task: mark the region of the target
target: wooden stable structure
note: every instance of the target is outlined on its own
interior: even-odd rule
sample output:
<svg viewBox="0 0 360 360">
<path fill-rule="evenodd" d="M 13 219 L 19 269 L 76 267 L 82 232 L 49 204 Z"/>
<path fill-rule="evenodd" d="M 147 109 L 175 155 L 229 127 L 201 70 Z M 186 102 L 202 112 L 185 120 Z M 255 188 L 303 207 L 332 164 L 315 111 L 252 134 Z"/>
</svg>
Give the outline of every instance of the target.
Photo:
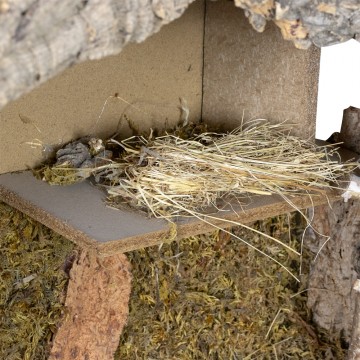
<svg viewBox="0 0 360 360">
<path fill-rule="evenodd" d="M 87 182 L 67 187 L 54 187 L 34 178 L 27 169 L 43 160 L 40 149 L 31 149 L 26 143 L 38 138 L 44 145 L 57 144 L 88 134 L 90 129 L 99 136 L 108 136 L 117 128 L 120 118 L 125 114 L 140 129 L 171 126 L 179 121 L 178 98 L 186 99 L 190 112 L 190 120 L 202 120 L 229 130 L 239 125 L 242 119 L 265 118 L 272 122 L 288 121 L 293 124 L 293 133 L 306 139 L 314 137 L 320 50 L 314 47 L 306 51 L 297 49 L 289 42 L 285 42 L 275 25 L 269 23 L 263 34 L 256 33 L 249 24 L 242 11 L 228 1 L 216 2 L 197 0 L 181 18 L 170 24 L 142 44 L 130 45 L 119 55 L 77 65 L 7 106 L 1 112 L 0 154 L 0 199 L 20 210 L 73 241 L 85 250 L 95 250 L 96 256 L 116 257 L 120 253 L 165 242 L 169 237 L 169 227 L 165 221 L 147 218 L 139 213 L 108 209 L 104 202 L 105 194 Z M 272 196 L 261 196 L 235 214 L 230 212 L 224 216 L 246 223 L 294 210 L 285 200 Z M 206 232 L 213 228 L 193 219 L 178 222 L 177 238 Z M 72 349 L 78 349 L 73 359 L 97 357 L 75 346 L 76 337 L 71 337 L 66 345 L 57 342 L 53 358 L 64 357 Z M 301 209 L 329 203 L 325 197 L 314 204 L 308 197 L 297 197 L 293 202 Z M 99 306 L 97 298 L 90 300 L 85 292 L 76 296 L 78 302 L 86 302 L 95 308 Z M 88 328 L 95 326 L 89 319 L 76 319 Z M 85 277 L 98 276 L 103 270 L 97 268 L 92 275 L 87 273 Z M 116 93 L 127 102 L 107 97 Z M 123 135 L 129 135 L 129 129 L 122 125 Z M 76 322 L 62 324 L 66 327 L 76 326 Z M 335 200 L 339 198 L 329 194 L 330 199 Z M 83 261 L 87 267 L 90 260 Z M 125 256 L 122 260 L 127 267 Z M 130 275 L 125 279 L 130 283 Z"/>
</svg>

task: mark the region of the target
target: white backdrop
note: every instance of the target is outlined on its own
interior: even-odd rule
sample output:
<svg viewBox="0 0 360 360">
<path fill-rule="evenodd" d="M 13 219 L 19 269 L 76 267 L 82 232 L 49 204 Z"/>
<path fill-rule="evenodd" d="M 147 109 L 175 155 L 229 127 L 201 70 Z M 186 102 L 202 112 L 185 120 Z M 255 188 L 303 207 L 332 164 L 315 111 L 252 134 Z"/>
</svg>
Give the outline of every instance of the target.
<svg viewBox="0 0 360 360">
<path fill-rule="evenodd" d="M 339 132 L 342 120 L 343 110 L 351 106 L 360 108 L 360 42 L 352 39 L 344 43 L 322 48 L 321 51 L 317 113 L 316 128 L 316 138 L 325 140 L 331 136 L 333 132 Z"/>
</svg>

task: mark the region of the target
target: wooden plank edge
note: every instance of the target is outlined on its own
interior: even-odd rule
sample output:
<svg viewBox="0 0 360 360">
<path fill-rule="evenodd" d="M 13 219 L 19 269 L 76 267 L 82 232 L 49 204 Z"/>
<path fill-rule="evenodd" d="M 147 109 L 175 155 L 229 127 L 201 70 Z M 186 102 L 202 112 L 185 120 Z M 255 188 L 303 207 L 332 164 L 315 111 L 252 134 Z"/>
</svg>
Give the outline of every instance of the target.
<svg viewBox="0 0 360 360">
<path fill-rule="evenodd" d="M 207 233 L 214 231 L 217 228 L 199 220 L 189 220 L 182 224 L 176 224 L 176 237 L 172 233 L 170 222 L 167 229 L 147 234 L 145 239 L 144 235 L 125 238 L 111 241 L 106 243 L 98 244 L 98 250 L 100 255 L 109 256 L 118 253 L 124 253 L 142 248 L 161 244 L 162 243 Z M 297 210 L 283 199 L 279 199 L 275 202 L 236 213 L 232 212 L 222 216 L 224 219 L 245 224 Z M 310 198 L 309 196 L 297 196 L 291 199 L 292 203 L 299 209 L 304 209 L 330 203 L 341 199 L 340 195 L 330 191 L 327 196 Z M 223 229 L 230 228 L 235 225 L 220 219 L 211 222 L 216 226 Z"/>
<path fill-rule="evenodd" d="M 225 221 L 228 220 L 244 224 L 289 212 L 296 211 L 294 207 L 282 199 L 275 200 L 267 204 L 234 213 L 228 213 L 222 216 L 224 220 L 213 220 L 210 222 L 216 226 L 214 227 L 200 220 L 188 219 L 183 223 L 176 224 L 176 233 L 174 237 L 171 223 L 164 229 L 130 237 L 112 240 L 105 243 L 100 243 L 83 232 L 77 229 L 55 216 L 23 198 L 14 192 L 0 185 L 0 199 L 10 205 L 72 241 L 82 248 L 95 250 L 100 256 L 110 256 L 119 253 L 123 253 L 146 247 L 157 245 L 165 242 L 214 231 L 217 227 L 225 229 L 235 225 Z M 330 192 L 327 196 L 320 197 L 298 196 L 291 199 L 297 209 L 301 209 L 329 203 L 340 199 L 340 196 Z"/>
<path fill-rule="evenodd" d="M 56 232 L 72 241 L 76 244 L 88 250 L 96 250 L 97 246 L 97 241 L 91 238 L 81 231 L 78 230 L 71 226 L 65 221 L 63 221 L 50 213 L 42 209 L 31 202 L 24 199 L 14 192 L 0 185 L 0 200 L 20 211 Z"/>
</svg>

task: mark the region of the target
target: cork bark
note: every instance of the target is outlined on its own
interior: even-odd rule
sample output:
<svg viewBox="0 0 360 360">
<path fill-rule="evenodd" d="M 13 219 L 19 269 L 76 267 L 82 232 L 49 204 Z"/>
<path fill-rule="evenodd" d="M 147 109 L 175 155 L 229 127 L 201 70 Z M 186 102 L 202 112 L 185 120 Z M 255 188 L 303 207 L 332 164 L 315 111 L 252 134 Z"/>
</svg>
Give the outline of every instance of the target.
<svg viewBox="0 0 360 360">
<path fill-rule="evenodd" d="M 322 0 L 318 1 L 304 0 L 235 0 L 235 4 L 245 10 L 250 22 L 255 29 L 260 32 L 264 31 L 267 21 L 273 21 L 281 30 L 284 39 L 293 41 L 296 47 L 303 49 L 307 49 L 313 44 L 319 47 L 331 45 L 346 41 L 352 38 L 360 40 L 360 8 L 358 0 Z"/>
<path fill-rule="evenodd" d="M 352 335 L 360 324 L 353 320 L 360 319 L 356 314 L 358 306 L 357 304 L 359 295 L 354 286 L 360 276 L 360 198 L 352 198 L 347 203 L 341 201 L 333 203 L 331 208 L 327 206 L 320 206 L 315 208 L 313 226 L 321 233 L 331 237 L 321 250 L 316 260 L 312 265 L 308 289 L 308 306 L 312 311 L 314 321 L 321 327 L 340 335 L 345 343 L 351 344 L 353 354 L 354 348 L 360 351 L 360 337 L 354 345 L 357 335 Z M 339 136 L 345 147 L 360 154 L 359 134 L 359 121 L 360 109 L 350 108 L 345 110 L 341 132 Z M 316 253 L 324 243 L 324 239 L 309 231 L 305 243 Z"/>
<path fill-rule="evenodd" d="M 332 210 L 326 204 L 315 208 L 315 215 L 313 223 L 314 229 L 331 237 L 321 250 L 316 260 L 312 265 L 308 287 L 308 306 L 312 312 L 314 321 L 321 327 L 341 336 L 345 342 L 350 343 L 355 311 L 356 295 L 353 290 L 353 286 L 358 276 L 360 269 L 360 259 L 359 255 L 360 241 L 360 199 L 351 199 L 346 203 L 340 201 L 332 204 Z M 323 244 L 326 238 L 308 234 L 306 242 L 313 250 L 315 255 Z"/>
<path fill-rule="evenodd" d="M 119 53 L 128 42 L 142 42 L 149 36 L 156 32 L 164 25 L 179 17 L 193 0 L 65 0 L 61 1 L 51 0 L 30 0 L 22 1 L 0 0 L 0 108 L 10 101 L 15 99 L 69 67 L 85 60 L 101 58 Z"/>
<path fill-rule="evenodd" d="M 65 305 L 64 319 L 55 337 L 49 360 L 65 359 L 80 360 L 95 360 L 112 359 L 117 348 L 122 330 L 127 321 L 129 300 L 131 288 L 130 264 L 124 254 L 116 255 L 104 258 L 100 258 L 94 253 L 83 251 L 72 266 Z"/>
<path fill-rule="evenodd" d="M 144 41 L 147 37 L 156 32 L 164 25 L 179 17 L 193 0 L 64 0 L 60 2 L 55 0 L 30 0 L 22 1 L 0 0 L 0 109 L 10 101 L 14 100 L 74 64 L 90 59 L 99 59 L 109 55 L 118 54 L 127 43 Z M 279 27 L 284 38 L 293 41 L 298 48 L 307 49 L 313 42 L 317 47 L 325 46 L 345 41 L 351 38 L 360 39 L 360 8 L 357 0 L 338 1 L 334 0 L 312 1 L 304 0 L 235 0 L 235 5 L 243 8 L 253 27 L 258 31 L 264 31 L 267 21 L 273 21 Z"/>
</svg>

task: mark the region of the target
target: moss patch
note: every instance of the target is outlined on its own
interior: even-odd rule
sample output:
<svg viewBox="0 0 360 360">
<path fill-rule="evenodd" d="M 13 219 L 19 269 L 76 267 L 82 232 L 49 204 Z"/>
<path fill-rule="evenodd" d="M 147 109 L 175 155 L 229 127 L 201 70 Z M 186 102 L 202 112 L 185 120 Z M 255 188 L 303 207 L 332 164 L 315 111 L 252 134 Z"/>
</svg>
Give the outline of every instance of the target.
<svg viewBox="0 0 360 360">
<path fill-rule="evenodd" d="M 301 285 L 276 264 L 223 232 L 215 232 L 210 235 L 193 237 L 172 243 L 140 250 L 128 254 L 133 267 L 133 285 L 128 324 L 123 333 L 115 359 L 267 359 L 320 359 L 331 358 L 342 359 L 344 355 L 339 342 L 331 341 L 327 334 L 318 334 L 309 322 L 310 318 L 306 305 L 306 275 L 301 276 Z M 304 225 L 295 212 L 290 216 L 281 216 L 254 224 L 261 230 L 277 237 L 299 250 L 300 238 Z M 290 252 L 273 246 L 271 241 L 237 227 L 233 232 L 245 238 L 262 250 L 280 259 L 283 264 L 296 273 L 299 269 L 299 259 Z M 308 273 L 309 256 L 305 254 L 303 261 L 303 273 Z"/>
<path fill-rule="evenodd" d="M 0 242 L 1 246 L 0 259 L 0 337 L 1 341 L 0 358 L 9 360 L 46 359 L 49 351 L 49 343 L 63 314 L 63 305 L 68 281 L 67 266 L 71 266 L 71 260 L 74 253 L 74 245 L 69 241 L 26 216 L 10 207 L 0 202 Z"/>
<path fill-rule="evenodd" d="M 133 285 L 128 324 L 122 335 L 115 359 L 227 359 L 345 359 L 345 354 L 339 339 L 312 326 L 306 303 L 306 276 L 301 277 L 302 283 L 298 284 L 290 275 L 270 260 L 222 232 L 215 232 L 210 235 L 204 235 L 128 253 L 132 265 Z M 49 351 L 49 344 L 64 312 L 63 304 L 68 280 L 66 264 L 70 266 L 75 247 L 72 243 L 12 208 L 0 203 L 0 239 L 1 243 L 0 262 L 0 340 L 0 359 L 47 359 Z M 295 213 L 289 217 L 282 216 L 255 223 L 257 229 L 281 239 L 299 250 L 299 241 L 304 225 Z M 237 227 L 233 231 L 268 253 L 281 259 L 282 263 L 295 272 L 299 270 L 299 259 L 292 253 L 274 246 L 265 239 Z M 307 275 L 310 256 L 304 253 L 303 272 Z"/>
</svg>

